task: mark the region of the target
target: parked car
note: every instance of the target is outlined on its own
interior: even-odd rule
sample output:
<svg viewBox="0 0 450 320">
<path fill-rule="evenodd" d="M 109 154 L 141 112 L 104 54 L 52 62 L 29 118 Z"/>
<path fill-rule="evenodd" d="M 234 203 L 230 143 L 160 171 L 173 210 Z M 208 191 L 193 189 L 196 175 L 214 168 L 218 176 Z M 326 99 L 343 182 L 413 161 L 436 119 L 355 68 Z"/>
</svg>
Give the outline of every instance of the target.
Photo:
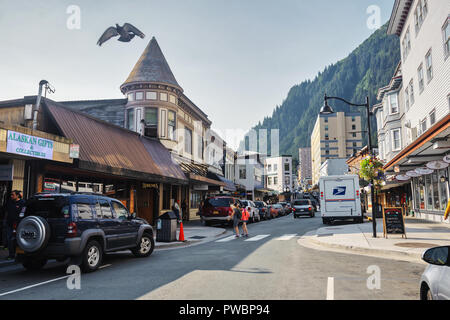
<svg viewBox="0 0 450 320">
<path fill-rule="evenodd" d="M 276 218 L 284 215 L 284 210 L 281 204 L 275 204 L 270 207 L 270 211 L 273 218 Z"/>
<path fill-rule="evenodd" d="M 259 213 L 262 220 L 267 220 L 272 218 L 272 217 L 268 208 L 268 206 L 265 202 L 261 201 L 255 201 L 255 206 L 259 209 Z"/>
<path fill-rule="evenodd" d="M 250 217 L 249 223 L 250 222 L 256 222 L 261 220 L 259 213 L 259 209 L 258 209 L 253 201 L 247 200 L 241 200 L 242 207 L 245 207 L 249 213 Z"/>
<path fill-rule="evenodd" d="M 232 223 L 230 217 L 233 211 L 231 207 L 232 203 L 239 202 L 239 199 L 229 196 L 218 196 L 212 197 L 206 199 L 200 213 L 200 217 L 202 224 L 207 226 L 216 223 L 227 224 L 231 225 Z"/>
<path fill-rule="evenodd" d="M 422 259 L 429 264 L 421 277 L 420 286 L 420 300 L 450 300 L 450 275 L 449 246 L 445 246 L 443 247 L 435 247 L 424 252 Z"/>
<path fill-rule="evenodd" d="M 304 215 L 309 216 L 312 218 L 316 215 L 315 214 L 312 202 L 308 199 L 301 199 L 299 200 L 295 200 L 293 203 L 293 212 L 294 218 L 297 218 Z"/>
<path fill-rule="evenodd" d="M 130 249 L 136 257 L 148 257 L 153 251 L 155 246 L 152 227 L 143 219 L 138 219 L 132 214 L 117 200 L 100 195 L 73 193 L 71 194 L 37 194 L 29 199 L 22 210 L 16 232 L 17 248 L 17 261 L 22 263 L 27 270 L 38 270 L 46 264 L 48 259 L 55 259 L 62 262 L 71 257 L 71 264 L 80 265 L 84 272 L 93 272 L 101 265 L 104 254 L 116 251 Z"/>
</svg>

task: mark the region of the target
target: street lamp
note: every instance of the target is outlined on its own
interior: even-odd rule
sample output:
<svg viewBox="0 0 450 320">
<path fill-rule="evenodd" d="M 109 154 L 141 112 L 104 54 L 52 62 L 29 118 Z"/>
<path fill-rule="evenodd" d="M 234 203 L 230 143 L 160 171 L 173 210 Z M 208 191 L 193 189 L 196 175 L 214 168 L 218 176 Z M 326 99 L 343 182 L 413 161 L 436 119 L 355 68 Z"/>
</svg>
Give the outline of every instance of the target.
<svg viewBox="0 0 450 320">
<path fill-rule="evenodd" d="M 373 156 L 373 152 L 371 140 L 371 131 L 370 116 L 374 114 L 370 110 L 370 104 L 368 95 L 366 98 L 366 103 L 362 104 L 355 104 L 348 101 L 342 98 L 338 97 L 328 97 L 325 93 L 324 100 L 324 104 L 320 112 L 321 115 L 329 115 L 334 113 L 334 110 L 329 106 L 328 101 L 332 99 L 341 101 L 351 106 L 360 107 L 365 107 L 367 111 L 368 138 L 368 152 L 370 156 Z M 372 214 L 373 236 L 375 238 L 377 237 L 376 228 L 376 216 L 375 212 L 377 207 L 374 200 L 374 183 L 373 178 L 370 183 L 371 185 Z"/>
</svg>

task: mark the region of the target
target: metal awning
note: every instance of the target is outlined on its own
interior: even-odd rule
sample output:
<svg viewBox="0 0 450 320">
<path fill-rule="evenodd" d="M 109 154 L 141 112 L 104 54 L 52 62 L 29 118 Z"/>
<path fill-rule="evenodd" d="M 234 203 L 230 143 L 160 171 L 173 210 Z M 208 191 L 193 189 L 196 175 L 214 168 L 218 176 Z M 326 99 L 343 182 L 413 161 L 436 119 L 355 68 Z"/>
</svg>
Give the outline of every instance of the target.
<svg viewBox="0 0 450 320">
<path fill-rule="evenodd" d="M 401 171 L 395 173 L 400 174 L 421 167 L 434 160 L 442 160 L 450 151 L 450 115 L 448 115 L 420 136 L 412 143 L 403 149 L 400 153 L 384 166 L 385 172 L 392 174 L 394 171 L 394 167 L 399 166 Z"/>
</svg>

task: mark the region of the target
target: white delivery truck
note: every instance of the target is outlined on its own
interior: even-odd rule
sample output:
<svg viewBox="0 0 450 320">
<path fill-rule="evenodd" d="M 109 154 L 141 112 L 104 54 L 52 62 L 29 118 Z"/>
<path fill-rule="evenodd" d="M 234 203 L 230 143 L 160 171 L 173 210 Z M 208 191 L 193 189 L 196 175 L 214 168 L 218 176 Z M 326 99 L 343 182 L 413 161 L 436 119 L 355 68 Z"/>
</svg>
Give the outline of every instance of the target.
<svg viewBox="0 0 450 320">
<path fill-rule="evenodd" d="M 323 222 L 324 224 L 328 224 L 336 220 L 343 220 L 352 219 L 356 222 L 363 223 L 363 217 L 361 207 L 359 179 L 358 175 L 342 175 L 338 176 L 326 176 L 320 177 L 319 183 L 320 193 L 320 205 Z"/>
</svg>

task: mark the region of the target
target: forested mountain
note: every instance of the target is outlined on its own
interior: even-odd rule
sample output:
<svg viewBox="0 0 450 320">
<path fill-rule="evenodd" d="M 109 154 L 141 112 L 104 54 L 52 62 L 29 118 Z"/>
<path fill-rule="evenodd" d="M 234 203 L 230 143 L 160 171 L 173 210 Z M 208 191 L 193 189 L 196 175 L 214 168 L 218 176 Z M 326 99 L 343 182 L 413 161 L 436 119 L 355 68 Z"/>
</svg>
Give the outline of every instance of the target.
<svg viewBox="0 0 450 320">
<path fill-rule="evenodd" d="M 387 36 L 387 24 L 375 32 L 346 58 L 327 67 L 312 80 L 308 80 L 291 88 L 287 97 L 280 106 L 276 106 L 272 116 L 266 118 L 252 129 L 267 129 L 269 137 L 271 129 L 280 129 L 280 154 L 289 154 L 298 160 L 298 148 L 310 146 L 310 137 L 321 107 L 323 106 L 323 98 L 325 93 L 329 96 L 338 96 L 358 104 L 364 104 L 368 94 L 372 105 L 376 104 L 376 94 L 378 89 L 388 84 L 400 60 L 399 39 L 395 36 Z M 350 107 L 338 101 L 333 100 L 329 102 L 335 111 L 356 112 L 360 111 L 362 114 L 363 130 L 366 130 L 367 125 L 365 108 Z M 373 144 L 376 145 L 376 120 L 372 118 Z M 270 146 L 270 138 L 266 141 Z M 368 135 L 364 135 L 366 142 Z"/>
</svg>

